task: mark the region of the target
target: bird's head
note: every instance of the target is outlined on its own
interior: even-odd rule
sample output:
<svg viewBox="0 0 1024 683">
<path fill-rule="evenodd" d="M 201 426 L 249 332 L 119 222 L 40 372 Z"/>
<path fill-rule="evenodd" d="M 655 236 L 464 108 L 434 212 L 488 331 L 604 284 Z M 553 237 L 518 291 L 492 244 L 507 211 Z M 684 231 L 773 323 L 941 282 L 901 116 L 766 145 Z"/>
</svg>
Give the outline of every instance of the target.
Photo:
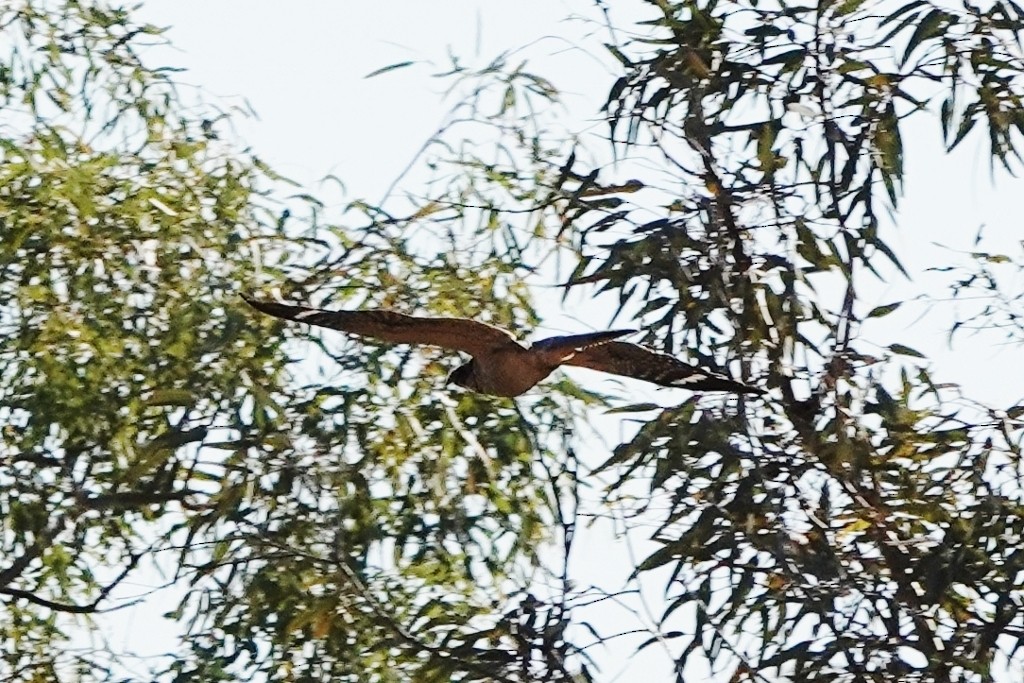
<svg viewBox="0 0 1024 683">
<path fill-rule="evenodd" d="M 453 370 L 449 375 L 446 381 L 446 385 L 454 385 L 473 390 L 472 369 L 472 362 L 461 365 Z"/>
</svg>

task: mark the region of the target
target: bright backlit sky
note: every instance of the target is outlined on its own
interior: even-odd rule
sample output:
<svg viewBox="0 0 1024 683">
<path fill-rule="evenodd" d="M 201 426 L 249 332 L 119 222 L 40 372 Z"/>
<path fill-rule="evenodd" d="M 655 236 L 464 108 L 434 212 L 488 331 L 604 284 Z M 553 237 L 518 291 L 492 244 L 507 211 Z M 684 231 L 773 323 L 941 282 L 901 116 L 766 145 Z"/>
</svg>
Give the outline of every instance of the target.
<svg viewBox="0 0 1024 683">
<path fill-rule="evenodd" d="M 412 1 L 327 3 L 301 0 L 286 5 L 268 0 L 150 0 L 139 15 L 158 26 L 169 26 L 174 49 L 153 51 L 160 62 L 189 69 L 180 79 L 227 105 L 249 102 L 260 118 L 238 121 L 237 132 L 259 155 L 284 174 L 310 185 L 329 173 L 339 177 L 347 188 L 347 199 L 363 198 L 376 203 L 455 102 L 442 99 L 443 82 L 430 76 L 448 66 L 449 52 L 467 64 L 481 67 L 500 53 L 524 46 L 532 69 L 548 77 L 563 91 L 567 114 L 580 122 L 595 121 L 611 80 L 607 54 L 600 45 L 608 36 L 589 0 L 458 1 L 445 3 Z M 1020 182 L 1002 173 L 990 174 L 987 154 L 978 141 L 947 157 L 938 144 L 938 123 L 921 121 L 905 134 L 907 149 L 907 186 L 897 222 L 900 228 L 890 241 L 915 277 L 913 284 L 895 280 L 866 295 L 865 307 L 907 298 L 926 290 L 936 279 L 920 273 L 932 263 L 950 259 L 933 242 L 968 250 L 978 228 L 984 224 L 988 248 L 1012 253 L 1023 232 L 1018 222 Z M 879 343 L 906 342 L 907 327 L 944 375 L 942 380 L 961 382 L 972 392 L 1006 404 L 1019 397 L 1024 380 L 1024 365 L 1017 371 L 1015 383 L 1006 372 L 1013 349 L 968 352 L 989 344 L 967 340 L 955 356 L 945 347 L 941 315 L 918 322 L 923 306 L 908 305 L 884 322 L 897 325 L 892 334 L 879 333 Z M 614 3 L 620 19 L 644 16 L 641 2 Z M 369 79 L 364 76 L 384 66 L 411 59 L 419 64 Z M 1000 360 L 1001 373 L 987 372 L 993 355 Z M 605 131 L 595 123 L 594 134 Z"/>
<path fill-rule="evenodd" d="M 174 49 L 152 49 L 149 63 L 188 68 L 178 80 L 201 89 L 205 98 L 232 105 L 247 99 L 260 118 L 237 123 L 238 135 L 278 171 L 307 184 L 332 173 L 345 184 L 348 199 L 365 198 L 375 204 L 440 122 L 453 101 L 441 101 L 442 83 L 429 76 L 447 66 L 449 50 L 467 64 L 481 66 L 501 52 L 526 45 L 533 70 L 546 76 L 565 93 L 566 116 L 595 121 L 612 79 L 602 44 L 608 36 L 601 24 L 565 20 L 573 14 L 599 19 L 590 1 L 580 0 L 326 2 L 253 0 L 148 0 L 138 17 L 169 30 Z M 920 273 L 936 259 L 949 259 L 930 244 L 935 241 L 967 250 L 978 227 L 984 223 L 992 248 L 1010 252 L 1021 237 L 1019 202 L 1020 182 L 998 172 L 994 189 L 986 152 L 979 145 L 946 158 L 937 144 L 937 122 L 908 132 L 907 193 L 897 221 L 900 231 L 891 242 L 912 273 Z M 1018 361 L 1019 349 L 991 346 L 991 339 L 966 340 L 953 350 L 946 348 L 941 319 L 916 320 L 924 307 L 910 305 L 868 330 L 882 344 L 905 342 L 932 356 L 935 380 L 961 382 L 975 396 L 1008 406 L 1021 397 L 1024 382 L 1024 364 Z M 867 307 L 903 299 L 923 291 L 933 281 L 922 275 L 914 283 L 884 283 L 868 294 Z M 651 675 L 650 661 L 625 659 L 626 650 L 610 654 L 601 680 L 633 680 L 639 672 Z M 624 548 L 613 545 L 588 551 L 597 565 L 625 566 Z M 369 79 L 364 76 L 386 65 L 410 59 L 422 63 Z M 645 12 L 640 2 L 616 1 L 616 12 Z M 149 627 L 141 615 L 134 616 L 133 633 Z"/>
<path fill-rule="evenodd" d="M 564 86 L 573 109 L 595 116 L 610 74 L 562 35 L 578 36 L 601 28 L 564 21 L 574 10 L 588 10 L 587 3 L 552 0 L 516 2 L 317 2 L 302 0 L 286 5 L 266 0 L 231 0 L 212 3 L 195 0 L 156 0 L 146 3 L 140 16 L 159 26 L 172 26 L 169 36 L 179 52 L 159 51 L 160 59 L 190 70 L 183 80 L 231 102 L 246 97 L 261 119 L 238 127 L 242 136 L 278 169 L 301 180 L 315 180 L 330 172 L 344 180 L 351 196 L 377 199 L 440 122 L 450 104 L 439 97 L 446 84 L 429 76 L 449 66 L 449 51 L 465 64 L 482 66 L 500 53 L 539 41 L 523 53 L 543 60 L 532 64 Z M 384 66 L 403 61 L 419 61 L 419 65 L 367 80 L 364 76 Z"/>
</svg>

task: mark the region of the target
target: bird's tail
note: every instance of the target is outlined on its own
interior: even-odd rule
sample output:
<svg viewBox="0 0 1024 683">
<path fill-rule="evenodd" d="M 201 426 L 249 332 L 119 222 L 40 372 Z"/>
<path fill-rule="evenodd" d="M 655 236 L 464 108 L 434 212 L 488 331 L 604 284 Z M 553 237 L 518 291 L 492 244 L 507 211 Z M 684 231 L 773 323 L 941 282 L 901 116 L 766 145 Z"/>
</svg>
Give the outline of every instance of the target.
<svg viewBox="0 0 1024 683">
<path fill-rule="evenodd" d="M 295 320 L 316 325 L 324 325 L 330 327 L 330 317 L 337 318 L 339 312 L 324 311 L 306 307 L 289 305 L 273 301 L 256 299 L 245 294 L 240 294 L 241 298 L 250 306 L 266 314 L 287 320 Z M 322 318 L 328 318 L 327 323 Z"/>
</svg>

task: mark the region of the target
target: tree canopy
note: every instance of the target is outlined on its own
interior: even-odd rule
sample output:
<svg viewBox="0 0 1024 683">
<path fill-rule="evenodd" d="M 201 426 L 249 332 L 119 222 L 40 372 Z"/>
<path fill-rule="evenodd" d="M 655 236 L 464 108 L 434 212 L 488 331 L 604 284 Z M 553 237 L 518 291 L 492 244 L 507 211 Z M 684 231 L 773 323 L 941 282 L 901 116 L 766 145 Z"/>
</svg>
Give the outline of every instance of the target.
<svg viewBox="0 0 1024 683">
<path fill-rule="evenodd" d="M 230 110 L 183 103 L 173 69 L 146 64 L 144 47 L 164 34 L 106 3 L 17 1 L 0 9 L 5 52 L 0 66 L 0 592 L 0 671 L 6 680 L 605 681 L 590 653 L 623 633 L 638 635 L 637 649 L 660 648 L 679 680 L 708 669 L 724 680 L 995 681 L 1024 644 L 1024 511 L 1020 478 L 1024 405 L 988 405 L 948 383 L 909 338 L 868 340 L 864 324 L 893 314 L 904 302 L 869 305 L 861 293 L 879 279 L 909 277 L 896 247 L 907 127 L 937 117 L 943 147 L 985 144 L 994 174 L 1020 170 L 1023 9 L 1008 0 L 986 4 L 705 2 L 636 1 L 646 21 L 620 27 L 601 0 L 593 13 L 611 42 L 594 41 L 614 67 L 598 137 L 559 127 L 560 90 L 539 67 L 500 57 L 478 69 L 455 62 L 442 77 L 466 95 L 417 159 L 432 180 L 381 206 L 354 198 L 338 220 L 312 192 L 281 177 L 232 137 Z M 649 346 L 692 359 L 769 390 L 765 398 L 678 394 L 660 404 L 628 404 L 557 376 L 523 400 L 499 399 L 445 389 L 442 380 L 458 360 L 424 349 L 380 347 L 259 316 L 241 304 L 239 293 L 280 288 L 287 298 L 333 307 L 379 306 L 528 328 L 542 323 L 535 282 L 558 277 L 562 293 L 614 300 L 607 316 L 635 322 Z M 966 262 L 939 263 L 953 300 L 982 297 L 951 324 L 951 340 L 972 329 L 999 329 L 1010 344 L 1024 343 L 1024 292 L 1013 289 L 1024 255 L 991 252 L 981 243 Z M 150 598 L 138 581 L 182 596 L 170 614 L 182 637 L 166 656 L 137 662 L 110 643 L 81 644 L 101 612 Z M 571 558 L 588 525 L 603 517 L 623 521 L 626 536 L 650 541 L 620 590 L 578 584 Z M 663 601 L 611 634 L 590 624 L 593 606 L 628 597 L 646 577 L 657 579 Z M 625 414 L 625 438 L 605 449 L 590 434 Z"/>
</svg>

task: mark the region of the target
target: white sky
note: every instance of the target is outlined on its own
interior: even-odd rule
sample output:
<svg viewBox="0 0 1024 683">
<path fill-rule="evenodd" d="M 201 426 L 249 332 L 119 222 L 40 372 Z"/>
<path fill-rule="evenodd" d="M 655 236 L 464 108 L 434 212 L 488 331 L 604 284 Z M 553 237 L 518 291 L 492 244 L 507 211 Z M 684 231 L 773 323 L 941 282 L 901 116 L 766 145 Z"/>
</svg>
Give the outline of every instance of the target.
<svg viewBox="0 0 1024 683">
<path fill-rule="evenodd" d="M 139 16 L 159 26 L 172 26 L 169 35 L 179 53 L 158 52 L 163 60 L 190 70 L 181 80 L 203 87 L 207 95 L 250 100 L 261 121 L 240 125 L 240 132 L 276 169 L 308 182 L 332 172 L 344 180 L 351 196 L 377 199 L 439 123 L 451 102 L 442 102 L 439 95 L 447 83 L 429 76 L 447 67 L 449 50 L 466 64 L 482 66 L 500 53 L 549 36 L 526 54 L 546 56 L 542 70 L 563 83 L 579 110 L 595 113 L 604 93 L 598 86 L 607 80 L 597 63 L 557 34 L 582 34 L 584 26 L 563 23 L 573 6 L 586 9 L 586 3 L 551 0 L 503 3 L 460 0 L 448 3 L 396 2 L 291 2 L 284 11 L 281 3 L 264 0 L 223 0 L 213 3 L 196 0 L 154 0 L 145 4 Z M 364 76 L 384 66 L 409 60 L 422 63 L 367 80 Z"/>
<path fill-rule="evenodd" d="M 440 101 L 441 82 L 429 76 L 445 67 L 449 50 L 467 64 L 482 66 L 502 51 L 528 45 L 533 70 L 549 78 L 564 92 L 569 116 L 594 120 L 612 79 L 601 44 L 608 37 L 600 25 L 564 21 L 571 13 L 597 17 L 589 0 L 449 1 L 336 2 L 249 0 L 148 0 L 137 18 L 167 27 L 176 50 L 152 50 L 149 63 L 188 68 L 177 80 L 202 88 L 204 96 L 235 104 L 245 97 L 260 119 L 237 122 L 238 135 L 275 169 L 305 184 L 332 173 L 345 183 L 348 199 L 363 198 L 375 203 L 441 121 L 452 102 Z M 912 273 L 920 273 L 934 259 L 948 259 L 929 245 L 933 240 L 968 250 L 979 225 L 986 224 L 992 248 L 1011 253 L 1024 232 L 1020 225 L 1020 182 L 1000 173 L 993 189 L 985 150 L 979 145 L 946 158 L 937 144 L 937 122 L 907 132 L 907 190 L 898 221 L 901 230 L 890 242 Z M 909 304 L 898 313 L 866 328 L 882 344 L 900 341 L 932 356 L 933 379 L 963 383 L 971 395 L 1009 406 L 1024 393 L 1024 363 L 1018 362 L 1019 349 L 993 346 L 982 337 L 967 339 L 952 351 L 946 347 L 942 319 L 916 320 L 923 307 Z M 664 663 L 654 670 L 657 648 L 650 648 L 647 658 L 626 659 L 635 641 L 607 654 L 601 680 L 634 680 L 637 674 L 667 673 Z M 925 290 L 930 280 L 923 278 L 911 284 L 897 281 L 873 289 L 864 308 L 903 299 Z M 622 546 L 581 548 L 585 562 L 613 573 L 629 566 Z M 159 613 L 148 609 L 131 616 L 132 642 L 149 628 L 165 630 L 147 615 Z M 427 62 L 366 80 L 364 76 L 385 65 L 407 60 Z M 595 34 L 586 43 L 594 55 L 574 47 L 586 34 Z M 616 7 L 641 7 L 641 3 L 616 2 Z"/>
<path fill-rule="evenodd" d="M 441 121 L 452 102 L 440 98 L 446 82 L 429 77 L 447 65 L 449 51 L 468 65 L 482 66 L 501 52 L 527 45 L 531 68 L 552 80 L 563 92 L 568 114 L 582 121 L 595 120 L 611 79 L 606 52 L 599 45 L 608 38 L 600 24 L 565 20 L 569 15 L 596 17 L 589 0 L 553 0 L 421 2 L 320 2 L 301 0 L 284 5 L 270 0 L 149 0 L 138 16 L 159 26 L 168 26 L 176 51 L 156 50 L 153 56 L 170 65 L 188 68 L 179 79 L 226 103 L 250 102 L 260 119 L 238 120 L 238 135 L 279 172 L 309 185 L 328 174 L 335 174 L 347 186 L 347 199 L 364 198 L 375 203 Z M 920 117 L 905 131 L 907 184 L 898 219 L 899 231 L 889 241 L 916 279 L 912 284 L 896 279 L 867 295 L 864 309 L 919 294 L 938 280 L 920 273 L 931 264 L 948 262 L 948 255 L 930 246 L 936 241 L 968 251 L 978 227 L 985 225 L 986 247 L 1012 254 L 1024 233 L 1019 221 L 1021 182 L 997 171 L 994 188 L 987 153 L 979 139 L 948 157 L 938 144 L 938 123 Z M 910 304 L 884 322 L 894 330 L 878 335 L 880 343 L 908 342 L 907 328 L 920 349 L 932 357 L 943 381 L 962 382 L 970 393 L 1007 405 L 1022 395 L 1024 364 L 1011 363 L 1013 349 L 1008 347 L 953 354 L 946 348 L 941 315 L 917 322 L 923 306 Z M 420 64 L 369 79 L 363 77 L 384 66 L 410 59 Z M 615 2 L 618 12 L 642 5 L 638 3 Z M 989 372 L 993 356 L 1000 362 L 1000 372 Z M 989 346 L 964 339 L 967 347 Z"/>
</svg>

